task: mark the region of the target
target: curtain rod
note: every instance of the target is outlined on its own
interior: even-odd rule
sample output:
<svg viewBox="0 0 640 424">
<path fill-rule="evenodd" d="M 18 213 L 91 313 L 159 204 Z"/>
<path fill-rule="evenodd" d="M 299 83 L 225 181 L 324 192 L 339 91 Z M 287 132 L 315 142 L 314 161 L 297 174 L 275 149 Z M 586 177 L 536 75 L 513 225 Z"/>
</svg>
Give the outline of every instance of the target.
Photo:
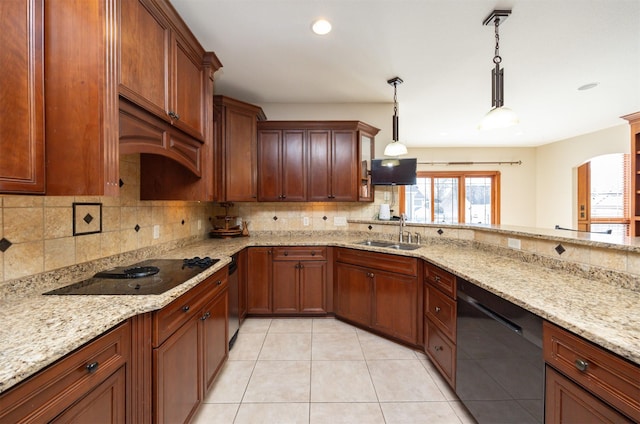
<svg viewBox="0 0 640 424">
<path fill-rule="evenodd" d="M 519 160 L 520 161 L 489 161 L 473 162 L 469 161 L 469 162 L 464 161 L 452 162 L 438 162 L 434 161 L 428 162 L 417 162 L 417 164 L 426 165 L 475 165 L 479 164 L 484 165 L 490 164 L 501 165 L 507 164 L 508 165 L 521 165 L 523 161 Z"/>
</svg>

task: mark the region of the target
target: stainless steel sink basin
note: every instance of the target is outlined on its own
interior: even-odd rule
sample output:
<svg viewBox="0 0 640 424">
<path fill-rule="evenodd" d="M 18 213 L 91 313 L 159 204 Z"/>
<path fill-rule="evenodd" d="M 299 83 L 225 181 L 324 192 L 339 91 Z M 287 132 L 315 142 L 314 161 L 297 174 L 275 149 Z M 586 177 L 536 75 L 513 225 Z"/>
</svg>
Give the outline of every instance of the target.
<svg viewBox="0 0 640 424">
<path fill-rule="evenodd" d="M 394 243 L 389 241 L 383 241 L 367 240 L 365 241 L 358 242 L 355 244 L 378 247 L 386 247 Z"/>
<path fill-rule="evenodd" d="M 413 250 L 417 249 L 421 247 L 419 244 L 399 243 L 388 241 L 365 240 L 367 241 L 362 241 L 355 244 L 377 247 L 381 247 L 394 249 L 399 250 Z"/>
<path fill-rule="evenodd" d="M 391 244 L 383 247 L 385 247 L 400 250 L 414 250 L 422 247 L 418 244 L 398 243 L 394 243 L 396 244 Z"/>
</svg>

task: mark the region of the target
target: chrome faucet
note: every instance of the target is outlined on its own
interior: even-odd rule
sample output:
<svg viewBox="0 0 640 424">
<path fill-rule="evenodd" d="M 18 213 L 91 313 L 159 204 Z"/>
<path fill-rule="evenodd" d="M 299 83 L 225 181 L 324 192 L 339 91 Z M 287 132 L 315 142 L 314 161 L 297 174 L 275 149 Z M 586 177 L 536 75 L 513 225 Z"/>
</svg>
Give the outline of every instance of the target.
<svg viewBox="0 0 640 424">
<path fill-rule="evenodd" d="M 404 241 L 404 228 L 406 224 L 406 215 L 403 213 L 401 214 L 400 215 L 399 235 L 398 239 L 399 243 L 403 243 Z"/>
</svg>

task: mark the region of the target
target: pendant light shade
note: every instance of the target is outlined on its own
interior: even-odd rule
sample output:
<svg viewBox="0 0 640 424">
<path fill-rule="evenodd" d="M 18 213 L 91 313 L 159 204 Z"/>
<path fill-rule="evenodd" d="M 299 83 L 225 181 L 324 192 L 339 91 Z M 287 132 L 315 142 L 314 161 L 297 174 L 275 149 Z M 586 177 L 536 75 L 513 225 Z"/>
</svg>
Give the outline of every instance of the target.
<svg viewBox="0 0 640 424">
<path fill-rule="evenodd" d="M 402 79 L 398 77 L 395 77 L 387 81 L 388 84 L 393 85 L 394 89 L 394 114 L 392 118 L 393 134 L 393 141 L 386 145 L 384 152 L 384 156 L 391 156 L 393 157 L 408 154 L 407 147 L 403 143 L 398 142 L 399 122 L 398 112 L 397 95 L 397 85 L 403 83 Z"/>
<path fill-rule="evenodd" d="M 495 39 L 496 41 L 493 62 L 495 66 L 492 70 L 492 108 L 485 116 L 478 127 L 481 130 L 486 130 L 510 127 L 519 123 L 519 119 L 515 112 L 508 108 L 504 107 L 504 69 L 499 67 L 502 59 L 499 53 L 499 25 L 511 14 L 511 10 L 495 10 L 483 21 L 483 25 L 488 25 L 493 24 L 495 28 Z"/>
</svg>

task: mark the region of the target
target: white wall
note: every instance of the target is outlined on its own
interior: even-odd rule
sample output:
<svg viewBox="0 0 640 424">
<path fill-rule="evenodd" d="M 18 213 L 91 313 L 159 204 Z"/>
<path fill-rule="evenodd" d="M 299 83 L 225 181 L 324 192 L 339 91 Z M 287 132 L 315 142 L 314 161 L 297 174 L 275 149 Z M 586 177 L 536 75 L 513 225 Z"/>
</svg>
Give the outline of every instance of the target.
<svg viewBox="0 0 640 424">
<path fill-rule="evenodd" d="M 552 228 L 556 225 L 571 228 L 577 228 L 577 213 L 576 209 L 577 189 L 576 183 L 577 167 L 592 158 L 597 156 L 614 153 L 629 153 L 630 149 L 629 127 L 627 123 L 618 126 L 552 143 L 537 148 L 536 191 L 536 197 L 537 213 L 535 226 L 541 228 Z"/>
</svg>

